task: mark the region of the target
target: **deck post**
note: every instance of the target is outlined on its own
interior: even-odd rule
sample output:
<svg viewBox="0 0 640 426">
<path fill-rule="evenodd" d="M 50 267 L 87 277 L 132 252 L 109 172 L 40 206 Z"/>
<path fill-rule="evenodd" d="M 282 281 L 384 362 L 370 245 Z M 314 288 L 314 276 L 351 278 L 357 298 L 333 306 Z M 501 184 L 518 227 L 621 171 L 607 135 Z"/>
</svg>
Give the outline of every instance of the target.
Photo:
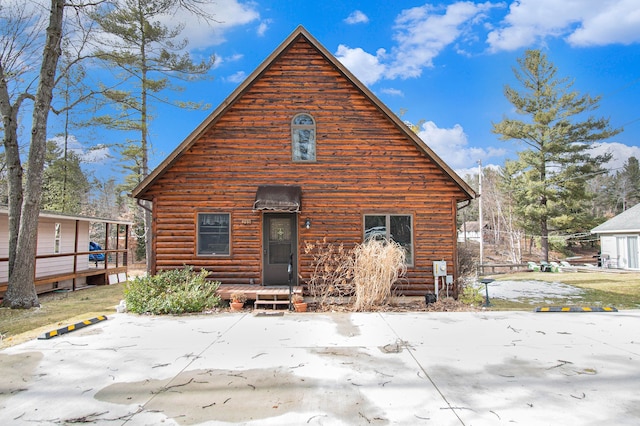
<svg viewBox="0 0 640 426">
<path fill-rule="evenodd" d="M 79 240 L 78 242 L 79 232 L 79 220 L 76 220 L 75 223 L 74 247 L 73 266 L 72 292 L 76 290 L 76 276 L 77 272 L 78 248 Z"/>
</svg>

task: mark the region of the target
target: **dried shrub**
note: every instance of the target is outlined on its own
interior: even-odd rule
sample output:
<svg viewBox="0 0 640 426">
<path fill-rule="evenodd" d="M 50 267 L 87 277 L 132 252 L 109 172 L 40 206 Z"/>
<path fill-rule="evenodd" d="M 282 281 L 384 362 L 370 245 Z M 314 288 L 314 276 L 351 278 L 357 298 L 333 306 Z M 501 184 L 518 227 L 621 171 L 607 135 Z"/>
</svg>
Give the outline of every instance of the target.
<svg viewBox="0 0 640 426">
<path fill-rule="evenodd" d="M 401 245 L 395 242 L 368 240 L 354 249 L 354 265 L 353 280 L 355 288 L 355 294 L 354 311 L 369 311 L 374 306 L 385 304 L 391 295 L 391 286 L 406 273 L 406 254 Z"/>
<path fill-rule="evenodd" d="M 309 295 L 314 297 L 320 308 L 326 306 L 329 302 L 331 298 L 350 296 L 354 294 L 353 277 L 353 250 L 347 250 L 341 242 L 339 245 L 327 242 L 326 236 L 322 241 L 316 241 L 315 243 L 305 242 L 305 254 L 311 254 L 312 258 L 311 265 L 313 270 L 307 282 L 307 288 Z"/>
<path fill-rule="evenodd" d="M 477 266 L 479 262 L 479 245 L 476 244 L 458 243 L 457 248 L 457 255 L 458 259 L 457 263 L 458 269 L 458 276 L 463 278 L 470 277 L 475 277 L 477 270 Z"/>
</svg>

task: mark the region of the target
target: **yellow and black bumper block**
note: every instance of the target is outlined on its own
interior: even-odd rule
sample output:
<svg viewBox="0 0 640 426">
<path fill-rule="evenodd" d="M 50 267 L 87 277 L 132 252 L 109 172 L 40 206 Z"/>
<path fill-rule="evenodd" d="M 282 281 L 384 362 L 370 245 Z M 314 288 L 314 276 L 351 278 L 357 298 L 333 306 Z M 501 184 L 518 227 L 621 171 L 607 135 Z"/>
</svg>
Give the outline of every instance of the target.
<svg viewBox="0 0 640 426">
<path fill-rule="evenodd" d="M 593 307 L 571 306 L 550 306 L 546 307 L 537 307 L 534 312 L 619 312 L 615 307 Z"/>
<path fill-rule="evenodd" d="M 45 333 L 37 338 L 40 340 L 44 340 L 47 339 L 71 332 L 78 329 L 106 320 L 107 320 L 107 316 L 99 316 L 74 324 L 70 325 Z"/>
</svg>

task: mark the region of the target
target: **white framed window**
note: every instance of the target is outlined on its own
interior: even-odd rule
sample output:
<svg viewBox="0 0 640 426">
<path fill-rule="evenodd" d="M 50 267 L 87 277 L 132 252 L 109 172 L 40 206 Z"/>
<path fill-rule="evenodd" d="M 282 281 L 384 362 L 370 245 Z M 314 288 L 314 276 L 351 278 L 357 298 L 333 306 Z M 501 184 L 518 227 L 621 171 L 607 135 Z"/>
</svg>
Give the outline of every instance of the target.
<svg viewBox="0 0 640 426">
<path fill-rule="evenodd" d="M 364 214 L 364 232 L 363 241 L 370 239 L 392 241 L 400 244 L 405 251 L 407 265 L 412 266 L 414 262 L 413 255 L 413 219 L 411 215 L 393 214 Z"/>
<path fill-rule="evenodd" d="M 312 162 L 316 161 L 316 128 L 315 121 L 311 115 L 305 113 L 301 113 L 294 116 L 291 123 L 292 141 L 292 160 L 298 162 Z"/>
<path fill-rule="evenodd" d="M 59 223 L 55 223 L 54 230 L 54 254 L 58 254 L 61 253 L 61 224 Z"/>
<path fill-rule="evenodd" d="M 226 256 L 230 255 L 230 213 L 197 213 L 197 255 L 208 256 Z"/>
</svg>

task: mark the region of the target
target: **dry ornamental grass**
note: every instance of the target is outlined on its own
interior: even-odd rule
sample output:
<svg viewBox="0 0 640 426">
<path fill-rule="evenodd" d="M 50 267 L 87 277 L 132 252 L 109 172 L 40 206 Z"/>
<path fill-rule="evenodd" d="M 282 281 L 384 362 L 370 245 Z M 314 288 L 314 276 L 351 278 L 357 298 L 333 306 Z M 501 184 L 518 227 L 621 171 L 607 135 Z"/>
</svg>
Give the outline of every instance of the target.
<svg viewBox="0 0 640 426">
<path fill-rule="evenodd" d="M 385 304 L 391 296 L 391 285 L 406 273 L 405 258 L 405 251 L 400 245 L 392 241 L 391 242 L 372 240 L 368 240 L 354 249 L 354 278 L 355 294 L 354 311 L 368 311 L 374 306 Z"/>
</svg>

